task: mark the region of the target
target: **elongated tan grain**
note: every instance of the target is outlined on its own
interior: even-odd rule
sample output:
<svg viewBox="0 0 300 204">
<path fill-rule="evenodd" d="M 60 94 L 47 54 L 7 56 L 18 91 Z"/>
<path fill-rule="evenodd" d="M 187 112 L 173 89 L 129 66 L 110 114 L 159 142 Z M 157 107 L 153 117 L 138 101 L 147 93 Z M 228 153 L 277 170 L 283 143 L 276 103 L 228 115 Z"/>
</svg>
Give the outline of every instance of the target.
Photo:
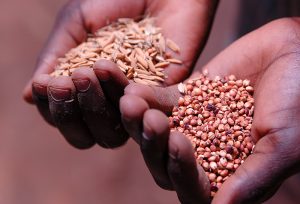
<svg viewBox="0 0 300 204">
<path fill-rule="evenodd" d="M 179 52 L 178 53 L 180 52 L 180 48 L 179 47 L 175 42 L 170 39 L 167 39 L 166 42 L 167 46 L 172 50 L 175 52 Z"/>
<path fill-rule="evenodd" d="M 133 19 L 127 18 L 121 18 L 116 21 L 98 30 L 93 34 L 88 34 L 88 37 L 86 41 L 73 48 L 62 57 L 57 60 L 58 64 L 53 72 L 50 76 L 70 76 L 78 67 L 88 67 L 92 68 L 95 62 L 101 59 L 109 60 L 117 64 L 119 68 L 128 78 L 136 82 L 148 85 L 159 86 L 163 83 L 165 78 L 164 71 L 168 66 L 170 64 L 182 64 L 181 60 L 172 58 L 172 54 L 166 52 L 166 47 L 178 53 L 180 49 L 176 43 L 164 37 L 161 32 L 161 28 L 155 27 L 154 24 L 155 20 L 152 18 L 146 18 L 136 23 Z"/>
</svg>

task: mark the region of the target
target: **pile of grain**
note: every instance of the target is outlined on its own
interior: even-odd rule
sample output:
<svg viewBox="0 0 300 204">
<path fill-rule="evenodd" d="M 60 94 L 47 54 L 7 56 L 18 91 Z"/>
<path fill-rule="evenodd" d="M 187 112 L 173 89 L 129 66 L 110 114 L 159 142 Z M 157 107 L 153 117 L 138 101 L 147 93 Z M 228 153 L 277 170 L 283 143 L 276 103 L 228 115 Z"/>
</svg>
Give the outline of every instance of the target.
<svg viewBox="0 0 300 204">
<path fill-rule="evenodd" d="M 253 90 L 249 80 L 237 80 L 234 75 L 224 78 L 217 77 L 212 81 L 202 74 L 198 79 L 190 80 L 185 84 L 181 84 L 177 87 L 185 95 L 179 98 L 177 107 L 174 107 L 171 118 L 169 116 L 171 131 L 177 131 L 181 132 L 190 139 L 195 150 L 195 157 L 206 173 L 211 184 L 211 196 L 214 196 L 217 191 L 225 180 L 238 168 L 251 153 L 254 146 L 250 135 L 253 118 L 254 107 Z"/>
<path fill-rule="evenodd" d="M 57 76 L 61 75 L 66 76 L 70 76 L 75 69 L 79 67 L 92 67 L 97 60 L 102 59 L 110 60 L 116 63 L 128 79 L 133 79 L 135 82 L 150 85 L 154 85 L 159 86 L 164 81 L 165 77 L 163 71 L 170 63 L 179 64 L 183 64 L 180 60 L 172 58 L 170 53 L 167 51 L 167 47 L 174 52 L 180 53 L 180 49 L 176 43 L 169 39 L 165 39 L 161 32 L 161 28 L 155 27 L 153 18 L 146 18 L 136 23 L 133 19 L 122 18 L 111 24 L 98 30 L 98 31 L 88 37 L 87 40 L 71 50 L 63 57 L 58 59 L 59 62 L 52 75 Z"/>
</svg>

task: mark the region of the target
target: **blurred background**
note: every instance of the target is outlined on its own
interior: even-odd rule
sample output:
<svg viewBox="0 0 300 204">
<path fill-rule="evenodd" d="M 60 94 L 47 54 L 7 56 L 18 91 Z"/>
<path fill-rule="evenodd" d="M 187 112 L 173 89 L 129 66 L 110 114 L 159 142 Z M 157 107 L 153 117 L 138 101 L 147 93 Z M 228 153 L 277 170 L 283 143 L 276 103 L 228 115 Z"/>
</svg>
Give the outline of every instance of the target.
<svg viewBox="0 0 300 204">
<path fill-rule="evenodd" d="M 38 113 L 35 107 L 27 104 L 22 99 L 22 89 L 33 73 L 36 58 L 52 26 L 57 12 L 67 0 L 0 0 L 0 7 L 0 155 L 0 204 L 94 204 L 98 203 L 111 204 L 119 203 L 126 204 L 137 203 L 152 204 L 179 203 L 175 193 L 162 190 L 156 186 L 144 164 L 137 145 L 130 141 L 125 146 L 113 151 L 102 149 L 96 146 L 88 150 L 77 150 L 68 145 L 57 130 L 46 124 Z M 260 7 L 254 6 L 257 15 L 253 15 L 247 8 L 251 8 L 251 1 L 246 0 L 242 6 L 238 0 L 221 1 L 210 38 L 199 63 L 201 66 L 240 35 L 262 24 L 266 21 L 279 16 L 273 16 L 271 12 L 260 12 Z M 299 176 L 296 175 L 285 182 L 278 192 L 268 203 L 283 203 L 288 204 L 299 203 Z M 272 1 L 263 1 L 259 4 L 264 8 L 269 8 Z M 255 20 L 259 14 L 266 16 L 265 21 Z M 284 16 L 287 11 L 279 7 L 278 11 Z M 248 14 L 249 18 L 241 18 L 239 13 Z M 277 1 L 285 5 L 287 1 Z M 248 23 L 251 18 L 253 23 Z"/>
</svg>

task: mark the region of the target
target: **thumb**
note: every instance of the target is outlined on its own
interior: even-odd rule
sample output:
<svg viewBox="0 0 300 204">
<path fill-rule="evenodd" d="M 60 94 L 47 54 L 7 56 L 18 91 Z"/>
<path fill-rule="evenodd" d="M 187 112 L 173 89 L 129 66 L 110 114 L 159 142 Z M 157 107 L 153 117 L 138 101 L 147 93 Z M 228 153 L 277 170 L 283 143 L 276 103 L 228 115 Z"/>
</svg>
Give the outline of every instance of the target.
<svg viewBox="0 0 300 204">
<path fill-rule="evenodd" d="M 165 88 L 163 87 L 158 87 L 142 85 L 143 84 L 132 83 L 125 88 L 125 95 L 133 95 L 137 96 L 141 98 L 147 102 L 150 108 L 152 108 L 160 110 L 167 114 L 172 112 L 173 107 L 178 104 L 177 103 L 178 99 L 181 95 L 177 87 L 177 85 L 170 86 Z"/>
</svg>

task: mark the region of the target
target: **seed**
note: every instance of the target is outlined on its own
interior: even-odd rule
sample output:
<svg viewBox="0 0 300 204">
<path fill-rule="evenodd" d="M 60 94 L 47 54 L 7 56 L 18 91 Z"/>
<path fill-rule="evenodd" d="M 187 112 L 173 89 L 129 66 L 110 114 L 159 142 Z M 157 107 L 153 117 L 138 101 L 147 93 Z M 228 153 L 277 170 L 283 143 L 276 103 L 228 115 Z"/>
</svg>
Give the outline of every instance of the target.
<svg viewBox="0 0 300 204">
<path fill-rule="evenodd" d="M 186 87 L 183 83 L 179 83 L 178 85 L 178 89 L 181 94 L 185 94 L 186 92 Z M 178 104 L 178 105 L 182 106 L 179 104 Z"/>
<path fill-rule="evenodd" d="M 190 115 L 194 114 L 194 110 L 192 108 L 188 108 L 186 111 L 186 115 Z"/>
<path fill-rule="evenodd" d="M 227 176 L 228 175 L 228 171 L 229 170 L 225 169 L 221 171 L 220 174 L 223 178 Z M 226 164 L 226 166 L 227 166 L 227 165 Z"/>
<path fill-rule="evenodd" d="M 246 87 L 246 91 L 247 91 L 251 93 L 254 91 L 253 88 L 254 87 L 248 86 Z"/>
<path fill-rule="evenodd" d="M 216 174 L 212 173 L 211 172 L 208 176 L 208 177 L 210 181 L 214 181 L 216 178 Z"/>
<path fill-rule="evenodd" d="M 222 182 L 223 178 L 222 176 L 219 176 L 216 178 L 217 186 L 221 186 L 223 184 L 219 183 Z"/>
<path fill-rule="evenodd" d="M 127 18 L 125 19 L 121 18 L 111 24 L 101 28 L 92 34 L 88 34 L 88 38 L 76 47 L 68 51 L 62 58 L 58 58 L 58 64 L 55 69 L 50 75 L 53 76 L 59 76 L 61 75 L 68 76 L 72 75 L 73 71 L 80 67 L 87 67 L 92 68 L 96 61 L 103 59 L 109 60 L 116 63 L 121 71 L 126 75 L 128 79 L 133 79 L 134 82 L 147 85 L 160 86 L 165 79 L 163 71 L 169 64 L 182 64 L 182 61 L 171 57 L 171 54 L 166 52 L 166 45 L 176 52 L 179 52 L 180 49 L 176 43 L 169 39 L 165 40 L 163 36 L 160 28 L 154 25 L 155 20 L 152 18 L 146 18 L 136 23 L 133 19 Z M 185 93 L 183 89 L 181 93 Z"/>
<path fill-rule="evenodd" d="M 216 156 L 212 156 L 210 157 L 209 157 L 208 161 L 212 161 L 211 162 L 216 160 Z"/>
<path fill-rule="evenodd" d="M 208 162 L 204 162 L 202 165 L 202 167 L 205 169 L 203 170 L 208 170 L 209 168 L 209 163 Z"/>
<path fill-rule="evenodd" d="M 250 81 L 248 80 L 243 80 L 243 86 L 245 86 L 245 87 L 250 85 Z"/>
<path fill-rule="evenodd" d="M 213 171 L 217 169 L 217 165 L 216 162 L 212 161 L 212 163 L 211 161 L 209 165 L 210 167 Z"/>
<path fill-rule="evenodd" d="M 224 181 L 235 172 L 235 171 L 251 153 L 254 145 L 250 136 L 250 131 L 253 119 L 254 105 L 254 101 L 251 90 L 247 92 L 246 88 L 250 86 L 250 82 L 246 80 L 236 80 L 236 76 L 230 76 L 226 78 L 218 78 L 211 80 L 205 75 L 201 75 L 193 80 L 188 80 L 186 83 L 181 85 L 181 92 L 185 95 L 178 100 L 178 107 L 174 108 L 172 114 L 173 118 L 179 118 L 180 127 L 176 126 L 174 122 L 170 122 L 171 131 L 177 130 L 183 132 L 190 140 L 195 150 L 195 157 L 206 173 L 211 183 L 211 195 L 213 195 L 221 186 Z"/>
<path fill-rule="evenodd" d="M 180 49 L 178 45 L 170 39 L 167 38 L 166 43 L 169 48 L 175 52 L 178 52 L 179 54 L 180 50 Z"/>
<path fill-rule="evenodd" d="M 245 108 L 251 108 L 252 104 L 249 102 L 247 102 L 244 104 Z"/>
<path fill-rule="evenodd" d="M 234 164 L 230 162 L 229 162 L 226 167 L 226 169 L 231 170 L 234 168 Z"/>
<path fill-rule="evenodd" d="M 220 159 L 220 164 L 224 167 L 228 166 L 227 165 L 227 159 L 223 157 L 221 158 Z"/>
<path fill-rule="evenodd" d="M 177 59 L 171 58 L 167 59 L 168 62 L 176 64 L 182 64 L 182 61 Z"/>
</svg>

